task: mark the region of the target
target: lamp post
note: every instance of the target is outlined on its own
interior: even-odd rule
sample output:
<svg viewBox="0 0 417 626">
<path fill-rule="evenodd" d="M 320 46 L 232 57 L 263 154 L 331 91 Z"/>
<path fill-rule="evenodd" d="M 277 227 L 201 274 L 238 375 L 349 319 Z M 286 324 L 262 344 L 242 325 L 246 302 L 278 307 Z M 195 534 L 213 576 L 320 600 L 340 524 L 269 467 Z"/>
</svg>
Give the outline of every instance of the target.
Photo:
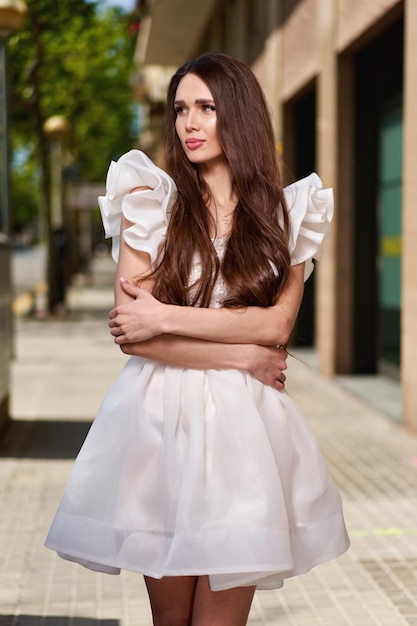
<svg viewBox="0 0 417 626">
<path fill-rule="evenodd" d="M 26 12 L 26 5 L 23 0 L 0 0 L 0 106 L 1 128 L 1 219 L 0 230 L 8 236 L 10 233 L 10 206 L 9 183 L 9 152 L 8 129 L 8 112 L 7 79 L 6 46 L 7 39 L 11 34 L 21 26 Z"/>
<path fill-rule="evenodd" d="M 68 249 L 66 221 L 64 215 L 63 190 L 63 140 L 70 130 L 69 122 L 62 115 L 54 115 L 46 120 L 43 129 L 50 142 L 50 170 L 51 174 L 50 205 L 50 213 L 47 217 L 47 266 L 48 288 L 48 310 L 53 313 L 65 309 L 65 301 L 68 266 Z"/>
</svg>

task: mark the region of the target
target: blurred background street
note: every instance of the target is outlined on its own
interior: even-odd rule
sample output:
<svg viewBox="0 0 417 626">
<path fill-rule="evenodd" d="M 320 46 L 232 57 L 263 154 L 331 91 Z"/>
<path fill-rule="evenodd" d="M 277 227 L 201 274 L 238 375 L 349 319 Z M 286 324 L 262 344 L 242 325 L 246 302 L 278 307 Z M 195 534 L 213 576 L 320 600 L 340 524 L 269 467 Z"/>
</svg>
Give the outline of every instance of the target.
<svg viewBox="0 0 417 626">
<path fill-rule="evenodd" d="M 150 612 L 141 577 L 124 571 L 120 578 L 96 574 L 61 560 L 42 545 L 73 462 L 104 395 L 127 359 L 112 342 L 107 327 L 107 312 L 111 308 L 114 265 L 104 238 L 96 197 L 104 193 L 108 164 L 133 147 L 144 151 L 157 165 L 164 166 L 163 146 L 166 86 L 176 67 L 201 53 L 213 50 L 230 53 L 250 65 L 266 94 L 275 126 L 277 149 L 283 158 L 285 184 L 317 170 L 325 186 L 334 188 L 335 216 L 323 258 L 306 286 L 289 363 L 288 388 L 314 430 L 343 498 L 352 547 L 342 558 L 286 583 L 284 590 L 257 593 L 249 621 L 250 626 L 417 626 L 417 296 L 415 272 L 417 265 L 417 89 L 417 1 L 411 0 L 51 0 L 0 0 L 0 626 L 150 626 Z"/>
</svg>

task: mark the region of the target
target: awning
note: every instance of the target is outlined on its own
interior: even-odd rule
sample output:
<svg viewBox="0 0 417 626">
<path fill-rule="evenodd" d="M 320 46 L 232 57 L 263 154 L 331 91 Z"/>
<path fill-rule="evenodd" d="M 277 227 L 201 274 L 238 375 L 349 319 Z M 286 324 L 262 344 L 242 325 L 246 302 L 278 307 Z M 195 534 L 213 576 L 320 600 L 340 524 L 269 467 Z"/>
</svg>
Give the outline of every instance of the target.
<svg viewBox="0 0 417 626">
<path fill-rule="evenodd" d="M 136 59 L 138 63 L 146 65 L 163 65 L 178 66 L 194 56 L 196 49 L 216 3 L 216 0 L 154 0 L 151 6 L 150 14 L 142 20 L 137 42 Z"/>
</svg>

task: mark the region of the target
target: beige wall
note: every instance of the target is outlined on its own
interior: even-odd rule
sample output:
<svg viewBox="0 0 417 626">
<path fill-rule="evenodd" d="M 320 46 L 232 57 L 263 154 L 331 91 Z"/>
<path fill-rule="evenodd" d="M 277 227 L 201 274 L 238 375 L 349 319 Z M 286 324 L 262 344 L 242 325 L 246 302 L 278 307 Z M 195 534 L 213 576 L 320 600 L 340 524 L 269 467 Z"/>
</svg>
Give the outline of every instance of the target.
<svg viewBox="0 0 417 626">
<path fill-rule="evenodd" d="M 264 52 L 257 58 L 256 62 L 252 65 L 252 69 L 263 88 L 272 116 L 276 138 L 278 144 L 282 144 L 282 134 L 281 130 L 282 124 L 282 114 L 281 109 L 283 84 L 282 86 L 282 74 L 281 70 L 282 64 L 282 36 L 280 32 L 275 30 L 269 37 L 266 42 Z"/>
<path fill-rule="evenodd" d="M 341 51 L 348 47 L 374 25 L 378 23 L 393 9 L 402 5 L 401 0 L 339 0 L 339 5 L 336 28 L 337 35 L 336 42 L 336 50 Z"/>
<path fill-rule="evenodd" d="M 317 89 L 317 169 L 326 186 L 335 187 L 336 211 L 330 239 L 326 242 L 324 255 L 319 265 L 316 287 L 317 324 L 316 329 L 316 344 L 321 372 L 329 377 L 337 373 L 351 373 L 353 365 L 353 309 L 352 304 L 354 295 L 352 246 L 354 197 L 353 163 L 354 159 L 353 137 L 354 131 L 354 71 L 351 50 L 358 49 L 380 33 L 395 19 L 401 15 L 403 3 L 398 0 L 299 0 L 283 22 L 283 26 L 270 35 L 263 50 L 253 64 L 254 70 L 272 104 L 280 136 L 282 136 L 282 107 L 300 94 L 315 78 Z M 417 158 L 417 0 L 405 0 L 406 40 L 405 44 L 404 189 L 403 221 L 402 328 L 401 346 L 402 352 L 401 376 L 404 410 L 403 419 L 406 426 L 417 433 L 417 388 L 415 375 L 417 359 L 417 212 L 417 177 L 414 172 Z M 281 8 L 285 12 L 285 0 Z"/>
<path fill-rule="evenodd" d="M 319 30 L 318 17 L 318 0 L 301 0 L 289 15 L 284 23 L 283 42 L 283 79 L 282 94 L 284 99 L 289 99 L 318 73 L 320 61 L 318 35 Z"/>
</svg>

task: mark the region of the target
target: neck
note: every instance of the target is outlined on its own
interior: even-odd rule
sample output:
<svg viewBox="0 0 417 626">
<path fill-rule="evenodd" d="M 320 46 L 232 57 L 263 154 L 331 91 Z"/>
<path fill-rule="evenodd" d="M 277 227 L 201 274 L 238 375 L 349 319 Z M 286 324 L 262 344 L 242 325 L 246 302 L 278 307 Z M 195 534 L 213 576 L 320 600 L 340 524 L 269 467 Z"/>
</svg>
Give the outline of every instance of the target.
<svg viewBox="0 0 417 626">
<path fill-rule="evenodd" d="M 233 224 L 234 214 L 237 204 L 237 199 L 232 193 L 228 196 L 217 196 L 212 195 L 207 206 L 209 212 L 212 218 L 213 226 L 213 237 L 222 237 L 230 233 Z"/>
<path fill-rule="evenodd" d="M 233 190 L 232 179 L 230 169 L 223 160 L 213 163 L 207 164 L 201 167 L 200 171 L 210 191 L 210 196 L 207 202 L 207 208 L 212 218 L 213 224 L 212 237 L 222 237 L 230 232 L 233 222 L 233 215 L 238 200 Z"/>
<path fill-rule="evenodd" d="M 233 188 L 232 187 L 232 178 L 230 169 L 223 160 L 200 166 L 200 172 L 203 178 L 210 190 L 212 197 L 216 199 L 216 203 L 219 205 L 226 202 L 228 198 L 232 197 Z"/>
</svg>

